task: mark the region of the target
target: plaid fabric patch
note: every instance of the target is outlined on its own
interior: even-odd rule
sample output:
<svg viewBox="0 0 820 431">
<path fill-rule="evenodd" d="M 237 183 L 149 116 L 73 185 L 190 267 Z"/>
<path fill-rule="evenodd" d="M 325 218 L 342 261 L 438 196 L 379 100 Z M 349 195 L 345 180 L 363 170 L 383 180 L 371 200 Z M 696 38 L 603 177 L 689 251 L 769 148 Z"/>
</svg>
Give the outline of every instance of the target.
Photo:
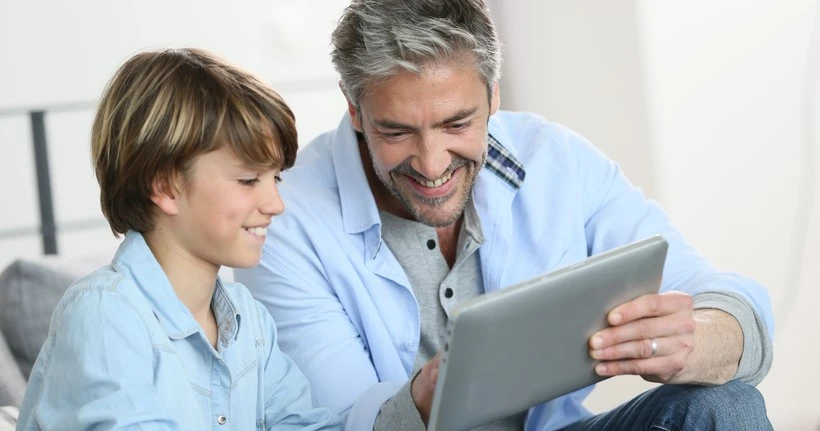
<svg viewBox="0 0 820 431">
<path fill-rule="evenodd" d="M 490 170 L 511 186 L 517 189 L 521 187 L 526 175 L 522 164 L 492 136 L 488 134 L 488 156 L 485 167 Z"/>
</svg>

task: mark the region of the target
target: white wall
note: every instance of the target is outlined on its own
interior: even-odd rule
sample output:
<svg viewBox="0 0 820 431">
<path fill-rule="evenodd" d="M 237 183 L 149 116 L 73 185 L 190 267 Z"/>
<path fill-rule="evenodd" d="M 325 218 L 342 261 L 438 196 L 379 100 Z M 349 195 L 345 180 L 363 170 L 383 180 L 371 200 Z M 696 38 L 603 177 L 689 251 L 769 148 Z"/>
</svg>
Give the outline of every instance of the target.
<svg viewBox="0 0 820 431">
<path fill-rule="evenodd" d="M 815 429 L 820 423 L 820 398 L 813 396 L 820 374 L 812 364 L 820 351 L 814 340 L 820 339 L 820 321 L 812 310 L 820 295 L 814 288 L 820 280 L 820 269 L 811 263 L 820 259 L 820 216 L 805 209 L 812 196 L 798 196 L 805 179 L 814 184 L 813 201 L 820 199 L 814 178 L 805 173 L 806 160 L 818 160 L 820 153 L 803 151 L 802 128 L 803 75 L 817 4 L 816 0 L 793 0 L 785 2 L 725 0 L 665 1 L 642 0 L 613 2 L 537 0 L 513 0 L 495 3 L 508 48 L 503 87 L 509 108 L 534 110 L 577 129 L 622 164 L 627 175 L 661 202 L 689 240 L 722 269 L 748 274 L 768 287 L 775 307 L 778 327 L 774 368 L 761 387 L 776 429 Z M 589 407 L 600 411 L 649 386 L 627 376 L 606 382 L 590 399 Z M 805 253 L 793 258 L 794 220 L 809 220 L 798 227 L 809 229 L 799 237 L 808 243 Z M 796 300 L 791 314 L 785 314 L 786 297 Z M 795 284 L 788 283 L 798 271 L 801 276 Z"/>
<path fill-rule="evenodd" d="M 99 211 L 97 186 L 90 166 L 88 144 L 94 104 L 107 80 L 127 57 L 146 48 L 194 46 L 211 50 L 256 73 L 273 84 L 295 111 L 302 142 L 336 125 L 345 105 L 337 86 L 337 78 L 329 60 L 329 35 L 338 16 L 347 3 L 343 0 L 280 1 L 242 0 L 231 2 L 208 0 L 117 2 L 99 0 L 18 2 L 0 0 L 0 173 L 4 184 L 0 189 L 0 234 L 14 229 L 25 233 L 12 238 L 0 236 L 0 269 L 16 257 L 33 257 L 43 252 L 38 235 L 39 218 L 30 125 L 26 111 L 45 107 L 52 111 L 46 117 L 55 212 L 59 228 L 58 251 L 67 255 L 110 255 L 116 244 Z"/>
<path fill-rule="evenodd" d="M 657 197 L 659 192 L 655 184 L 653 158 L 654 147 L 650 146 L 643 69 L 640 62 L 639 30 L 635 3 L 622 1 L 575 0 L 567 1 L 503 0 L 492 3 L 504 48 L 501 99 L 503 108 L 536 112 L 551 120 L 565 125 L 583 134 L 620 163 L 632 181 L 641 186 L 648 195 Z"/>
</svg>

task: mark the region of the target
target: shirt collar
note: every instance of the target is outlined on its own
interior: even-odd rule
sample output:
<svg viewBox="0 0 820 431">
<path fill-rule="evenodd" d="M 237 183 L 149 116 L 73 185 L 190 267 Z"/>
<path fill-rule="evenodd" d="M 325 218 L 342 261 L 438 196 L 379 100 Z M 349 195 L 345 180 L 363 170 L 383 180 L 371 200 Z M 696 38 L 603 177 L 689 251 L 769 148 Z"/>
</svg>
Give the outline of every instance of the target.
<svg viewBox="0 0 820 431">
<path fill-rule="evenodd" d="M 363 232 L 380 223 L 380 219 L 375 200 L 370 190 L 362 164 L 356 132 L 353 128 L 350 116 L 346 112 L 335 131 L 332 139 L 333 163 L 340 195 L 343 221 L 345 232 L 351 234 Z"/>
<path fill-rule="evenodd" d="M 169 280 L 141 234 L 130 230 L 115 254 L 112 264 L 118 271 L 127 274 L 136 284 L 150 304 L 156 317 L 170 339 L 181 339 L 198 332 L 201 328 L 188 309 L 178 298 Z M 235 340 L 238 334 L 240 317 L 230 291 L 224 288 L 222 281 L 218 277 L 212 301 L 212 305 L 219 329 L 220 343 L 228 344 Z"/>
<path fill-rule="evenodd" d="M 488 155 L 485 169 L 492 172 L 511 187 L 516 190 L 521 187 L 526 175 L 523 165 L 518 159 L 518 155 L 510 137 L 506 132 L 505 128 L 497 116 L 490 116 L 488 127 Z"/>
</svg>

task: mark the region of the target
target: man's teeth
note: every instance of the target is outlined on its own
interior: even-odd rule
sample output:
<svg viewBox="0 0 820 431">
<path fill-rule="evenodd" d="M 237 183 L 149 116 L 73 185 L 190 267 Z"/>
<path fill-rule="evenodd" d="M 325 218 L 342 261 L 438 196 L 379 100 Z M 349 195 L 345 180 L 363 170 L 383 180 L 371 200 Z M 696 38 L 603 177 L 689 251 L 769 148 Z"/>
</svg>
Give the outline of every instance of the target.
<svg viewBox="0 0 820 431">
<path fill-rule="evenodd" d="M 449 173 L 433 181 L 421 179 L 415 179 L 418 183 L 426 187 L 431 188 L 435 188 L 439 187 L 446 182 L 452 177 L 452 173 Z"/>
<path fill-rule="evenodd" d="M 267 230 L 266 228 L 262 227 L 250 227 L 244 229 L 253 235 L 262 237 L 266 236 Z"/>
</svg>

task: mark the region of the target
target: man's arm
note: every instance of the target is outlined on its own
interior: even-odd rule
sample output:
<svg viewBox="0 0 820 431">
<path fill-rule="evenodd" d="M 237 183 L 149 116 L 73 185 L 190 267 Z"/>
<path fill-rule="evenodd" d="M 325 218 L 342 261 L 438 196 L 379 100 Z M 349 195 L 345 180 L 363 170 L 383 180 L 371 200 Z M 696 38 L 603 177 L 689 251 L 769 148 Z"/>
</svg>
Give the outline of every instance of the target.
<svg viewBox="0 0 820 431">
<path fill-rule="evenodd" d="M 722 310 L 712 309 L 699 309 L 694 311 L 694 318 L 696 323 L 695 338 L 695 348 L 689 357 L 680 378 L 686 381 L 704 384 L 716 383 L 720 384 L 730 381 L 736 376 L 743 351 L 744 337 L 738 321 L 732 316 Z"/>
<path fill-rule="evenodd" d="M 299 237 L 299 230 L 292 226 L 280 226 L 279 230 L 271 229 L 260 263 L 256 268 L 235 271 L 235 279 L 244 284 L 270 312 L 278 328 L 278 343 L 283 352 L 290 356 L 310 383 L 314 405 L 326 407 L 341 417 L 347 429 L 371 429 L 382 404 L 396 394 L 406 381 L 393 381 L 381 382 L 370 357 L 371 352 L 351 320 L 339 298 L 316 264 L 316 256 L 309 257 L 310 250 L 305 250 L 308 240 Z M 385 354 L 378 350 L 372 354 Z"/>
<path fill-rule="evenodd" d="M 315 407 L 312 401 L 310 387 L 305 377 L 292 360 L 278 348 L 275 325 L 269 313 L 260 303 L 256 303 L 257 307 L 257 318 L 261 323 L 267 345 L 267 356 L 262 364 L 264 371 L 265 415 L 265 423 L 268 430 L 301 430 L 305 431 L 318 430 L 341 430 L 342 428 L 338 418 L 325 408 Z"/>
<path fill-rule="evenodd" d="M 616 326 L 602 332 L 604 339 L 599 346 L 593 336 L 590 340 L 591 351 L 607 349 L 617 345 L 617 353 L 591 353 L 603 360 L 638 358 L 622 371 L 636 372 L 652 380 L 713 384 L 740 377 L 754 385 L 763 378 L 771 365 L 771 338 L 773 334 L 773 314 L 766 289 L 753 281 L 735 274 L 717 271 L 708 261 L 686 242 L 659 206 L 626 180 L 617 165 L 579 136 L 570 136 L 578 141 L 575 163 L 584 198 L 582 212 L 586 215 L 585 228 L 589 254 L 595 254 L 656 234 L 662 234 L 669 244 L 661 292 L 681 291 L 688 300 L 673 295 L 651 295 L 629 303 L 630 316 L 609 320 Z M 615 374 L 609 370 L 600 370 L 607 375 L 621 374 L 621 369 L 608 362 L 603 368 L 615 367 Z M 652 344 L 651 338 L 657 343 L 658 353 L 648 362 Z M 701 301 L 706 297 L 724 297 L 726 301 Z M 613 343 L 611 336 L 626 343 Z M 708 312 L 702 309 L 711 308 L 722 310 Z M 741 373 L 727 376 L 733 369 Z"/>
<path fill-rule="evenodd" d="M 383 405 L 377 418 L 374 427 L 374 431 L 385 431 L 399 429 L 424 429 L 428 423 L 438 374 L 440 366 L 440 352 L 430 360 L 399 390 L 397 394 Z"/>
</svg>

